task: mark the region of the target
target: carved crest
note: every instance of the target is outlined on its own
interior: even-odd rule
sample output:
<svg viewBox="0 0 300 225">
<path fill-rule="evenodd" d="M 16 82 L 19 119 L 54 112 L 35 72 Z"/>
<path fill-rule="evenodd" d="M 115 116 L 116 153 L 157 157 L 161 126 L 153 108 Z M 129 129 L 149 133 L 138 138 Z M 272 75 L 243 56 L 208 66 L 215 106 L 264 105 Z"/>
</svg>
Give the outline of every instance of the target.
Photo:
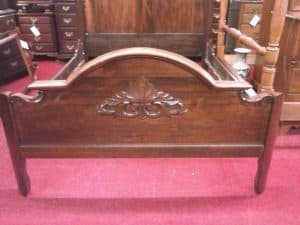
<svg viewBox="0 0 300 225">
<path fill-rule="evenodd" d="M 184 113 L 188 111 L 188 110 L 183 104 L 180 99 L 176 98 L 165 92 L 156 90 L 152 84 L 148 81 L 142 78 L 134 82 L 130 83 L 128 91 L 122 91 L 115 94 L 110 98 L 106 99 L 101 105 L 97 106 L 97 111 L 103 114 L 108 115 L 130 118 L 137 117 L 142 119 L 147 118 L 157 118 L 162 116 L 166 116 L 179 115 Z"/>
</svg>

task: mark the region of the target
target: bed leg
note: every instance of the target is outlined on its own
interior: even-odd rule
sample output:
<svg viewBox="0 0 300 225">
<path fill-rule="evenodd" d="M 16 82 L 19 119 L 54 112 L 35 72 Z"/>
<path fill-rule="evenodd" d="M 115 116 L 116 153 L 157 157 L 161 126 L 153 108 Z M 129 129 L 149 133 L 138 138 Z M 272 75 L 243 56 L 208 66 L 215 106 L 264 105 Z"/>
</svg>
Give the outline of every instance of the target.
<svg viewBox="0 0 300 225">
<path fill-rule="evenodd" d="M 20 156 L 11 156 L 12 159 L 14 171 L 18 186 L 19 193 L 24 196 L 26 196 L 29 194 L 30 190 L 30 181 L 29 177 L 27 173 L 26 164 L 26 159 Z"/>
<path fill-rule="evenodd" d="M 30 193 L 30 182 L 29 177 L 27 173 L 26 166 L 26 160 L 22 154 L 21 150 L 18 147 L 18 143 L 16 134 L 14 131 L 14 123 L 12 115 L 12 107 L 11 109 L 12 101 L 9 100 L 12 93 L 8 92 L 0 95 L 0 111 L 3 125 L 5 132 L 10 155 L 13 166 L 14 171 L 18 186 L 19 191 L 21 195 L 26 196 Z"/>
<path fill-rule="evenodd" d="M 267 133 L 268 133 L 265 143 L 265 147 L 264 150 L 258 158 L 258 166 L 255 181 L 254 188 L 256 193 L 258 194 L 262 193 L 265 189 L 268 173 L 271 162 L 274 147 L 277 135 L 279 128 L 280 119 L 282 103 L 283 103 L 283 95 L 280 93 L 274 93 L 274 96 L 271 117 L 269 123 L 268 129 Z"/>
<path fill-rule="evenodd" d="M 271 156 L 270 156 L 263 155 L 258 158 L 258 166 L 256 175 L 255 179 L 254 188 L 256 193 L 259 194 L 263 193 L 265 189 L 267 179 L 268 171 L 270 166 L 271 160 Z"/>
</svg>

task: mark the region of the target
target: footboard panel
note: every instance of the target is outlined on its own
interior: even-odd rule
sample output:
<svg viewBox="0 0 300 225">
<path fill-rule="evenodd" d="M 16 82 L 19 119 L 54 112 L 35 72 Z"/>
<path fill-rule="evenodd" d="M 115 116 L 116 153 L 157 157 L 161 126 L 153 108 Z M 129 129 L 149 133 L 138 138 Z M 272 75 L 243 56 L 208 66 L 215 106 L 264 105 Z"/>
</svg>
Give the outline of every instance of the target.
<svg viewBox="0 0 300 225">
<path fill-rule="evenodd" d="M 177 54 L 157 49 L 135 48 L 115 51 L 98 57 L 81 66 L 76 66 L 69 75 L 64 69 L 53 80 L 32 82 L 27 88 L 38 91 L 37 96 L 7 93 L 0 94 L 0 110 L 10 153 L 20 193 L 25 196 L 30 192 L 30 182 L 26 169 L 26 158 L 81 158 L 98 157 L 102 158 L 125 157 L 258 157 L 258 166 L 255 182 L 255 191 L 259 193 L 263 192 L 270 163 L 279 120 L 282 95 L 275 93 L 271 95 L 250 93 L 246 91 L 252 85 L 236 77 L 225 74 L 219 77 L 211 75 L 199 65 Z M 68 70 L 74 66 L 64 67 Z"/>
<path fill-rule="evenodd" d="M 66 88 L 41 91 L 41 99 L 37 102 L 27 102 L 15 96 L 12 111 L 17 133 L 19 147 L 45 147 L 52 148 L 60 146 L 67 148 L 86 147 L 117 147 L 123 148 L 127 146 L 144 148 L 150 145 L 158 147 L 171 146 L 191 147 L 228 145 L 228 149 L 235 146 L 263 146 L 267 131 L 272 104 L 267 102 L 255 103 L 249 103 L 242 101 L 238 90 L 219 90 L 212 87 L 195 75 L 175 65 L 157 59 L 135 58 L 128 58 L 108 63 L 81 76 Z"/>
</svg>

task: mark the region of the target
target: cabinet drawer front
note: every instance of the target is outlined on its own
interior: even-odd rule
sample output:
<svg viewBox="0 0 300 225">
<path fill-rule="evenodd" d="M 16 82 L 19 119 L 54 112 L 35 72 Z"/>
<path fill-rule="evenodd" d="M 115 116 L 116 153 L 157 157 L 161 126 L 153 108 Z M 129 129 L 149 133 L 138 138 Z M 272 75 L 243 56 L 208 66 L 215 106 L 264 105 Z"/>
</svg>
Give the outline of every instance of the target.
<svg viewBox="0 0 300 225">
<path fill-rule="evenodd" d="M 40 44 L 34 43 L 32 46 L 32 51 L 37 52 L 54 52 L 56 51 L 56 47 L 52 44 Z"/>
<path fill-rule="evenodd" d="M 59 35 L 61 40 L 77 40 L 79 36 L 78 31 L 78 29 L 76 28 L 62 28 L 60 29 L 59 30 Z"/>
<path fill-rule="evenodd" d="M 18 20 L 20 24 L 53 24 L 53 18 L 49 16 L 18 16 Z"/>
<path fill-rule="evenodd" d="M 43 34 L 37 37 L 33 36 L 35 35 L 29 34 L 24 34 L 23 36 L 22 34 L 22 38 L 28 42 L 33 43 L 51 43 L 55 41 L 52 34 Z"/>
<path fill-rule="evenodd" d="M 252 14 L 260 14 L 262 11 L 262 4 L 242 4 L 241 7 L 241 11 L 242 9 L 243 13 Z"/>
<path fill-rule="evenodd" d="M 77 41 L 62 41 L 61 44 L 61 49 L 62 53 L 74 53 L 74 52 L 76 49 Z"/>
<path fill-rule="evenodd" d="M 4 32 L 14 29 L 16 25 L 15 19 L 14 15 L 7 15 L 3 16 L 0 16 L 0 32 Z"/>
<path fill-rule="evenodd" d="M 76 7 L 75 3 L 57 3 L 55 6 L 55 12 L 58 13 L 76 13 Z"/>
<path fill-rule="evenodd" d="M 41 34 L 48 33 L 52 33 L 53 31 L 52 26 L 49 24 L 37 24 L 36 26 L 38 30 L 39 30 Z M 21 24 L 20 27 L 22 33 L 28 34 L 32 34 L 32 31 L 31 33 L 30 28 L 33 26 L 30 24 Z"/>
<path fill-rule="evenodd" d="M 255 15 L 258 15 L 256 14 L 241 14 L 240 17 L 240 24 L 249 24 L 251 20 L 252 20 Z"/>
<path fill-rule="evenodd" d="M 20 52 L 19 51 L 18 47 L 15 41 L 13 42 L 7 43 L 1 46 L 0 49 L 0 60 L 5 60 L 9 57 L 11 57 L 16 55 Z"/>
<path fill-rule="evenodd" d="M 20 56 L 16 58 L 14 57 L 9 59 L 5 61 L 4 60 L 2 64 L 1 62 L 0 68 L 1 74 L 1 79 L 3 75 L 5 77 L 9 74 L 11 74 L 21 70 L 23 68 L 25 68 L 25 65 L 23 61 L 21 56 Z"/>
<path fill-rule="evenodd" d="M 58 15 L 57 22 L 59 26 L 64 27 L 74 27 L 78 25 L 77 18 L 78 17 L 74 14 L 60 14 L 62 15 Z"/>
</svg>

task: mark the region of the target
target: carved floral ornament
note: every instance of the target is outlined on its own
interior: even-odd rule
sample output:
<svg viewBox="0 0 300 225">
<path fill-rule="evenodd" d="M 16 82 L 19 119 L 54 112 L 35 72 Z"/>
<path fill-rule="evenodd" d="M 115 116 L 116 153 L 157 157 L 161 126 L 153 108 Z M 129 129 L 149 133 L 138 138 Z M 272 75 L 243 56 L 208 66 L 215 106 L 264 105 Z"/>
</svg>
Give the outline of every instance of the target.
<svg viewBox="0 0 300 225">
<path fill-rule="evenodd" d="M 97 107 L 97 111 L 102 114 L 107 115 L 122 117 L 131 118 L 137 117 L 141 119 L 150 118 L 156 118 L 164 116 L 171 116 L 180 115 L 186 113 L 188 110 L 181 101 L 181 100 L 165 92 L 156 90 L 150 82 L 143 78 L 142 78 L 134 82 L 130 83 L 128 91 L 121 91 L 115 94 L 110 98 L 105 99 L 103 103 Z"/>
</svg>

